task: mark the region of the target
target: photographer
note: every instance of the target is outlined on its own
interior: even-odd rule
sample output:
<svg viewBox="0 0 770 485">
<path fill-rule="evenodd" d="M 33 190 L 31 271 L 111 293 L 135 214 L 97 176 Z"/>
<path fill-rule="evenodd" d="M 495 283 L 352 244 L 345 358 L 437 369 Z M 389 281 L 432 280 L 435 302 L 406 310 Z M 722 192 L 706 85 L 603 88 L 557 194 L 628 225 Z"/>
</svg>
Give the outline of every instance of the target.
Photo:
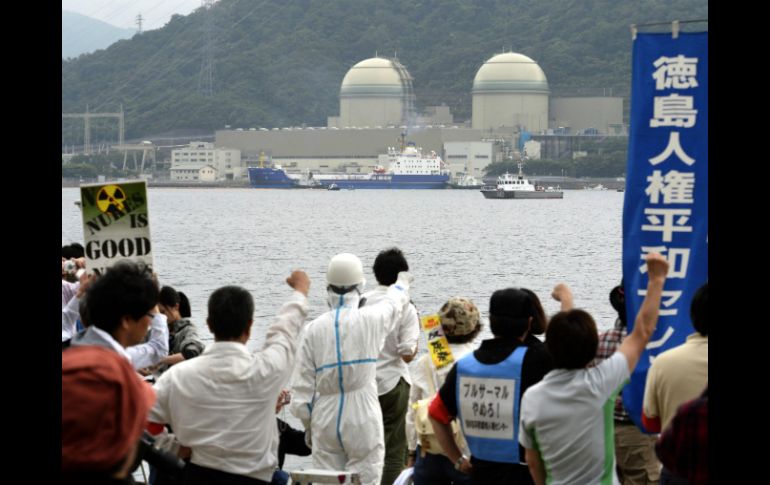
<svg viewBox="0 0 770 485">
<path fill-rule="evenodd" d="M 83 246 L 76 243 L 62 247 L 62 266 L 61 270 L 62 284 L 62 309 L 74 297 L 78 289 L 81 276 L 85 271 L 85 262 Z"/>
</svg>

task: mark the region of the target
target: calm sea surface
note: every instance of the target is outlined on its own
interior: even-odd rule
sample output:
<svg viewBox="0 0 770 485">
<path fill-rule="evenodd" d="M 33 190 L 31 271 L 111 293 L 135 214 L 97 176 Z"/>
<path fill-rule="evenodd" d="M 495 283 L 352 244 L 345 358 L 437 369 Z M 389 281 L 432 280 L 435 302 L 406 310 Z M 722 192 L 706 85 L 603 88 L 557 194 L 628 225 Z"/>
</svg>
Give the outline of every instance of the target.
<svg viewBox="0 0 770 485">
<path fill-rule="evenodd" d="M 284 280 L 293 268 L 303 269 L 311 276 L 310 318 L 325 312 L 324 274 L 329 260 L 335 253 L 350 252 L 359 256 L 364 264 L 368 290 L 377 286 L 370 266 L 379 250 L 396 245 L 404 251 L 415 279 L 410 296 L 422 314 L 435 313 L 449 296 L 469 296 L 480 308 L 485 326 L 480 338 L 489 338 L 487 315 L 489 298 L 494 290 L 509 287 L 526 287 L 538 294 L 549 316 L 560 307 L 549 295 L 555 283 L 565 282 L 573 289 L 576 307 L 587 309 L 595 318 L 600 331 L 609 328 L 615 320 L 608 298 L 609 290 L 621 280 L 622 193 L 611 191 L 565 191 L 564 200 L 487 200 L 477 191 L 451 190 L 359 190 L 351 191 L 164 188 L 149 188 L 149 206 L 154 264 L 161 283 L 185 292 L 191 301 L 192 317 L 205 341 L 214 341 L 205 324 L 207 298 L 217 287 L 234 284 L 251 290 L 256 303 L 255 326 L 249 348 L 257 348 L 280 305 L 291 292 Z M 83 242 L 81 213 L 74 202 L 80 199 L 78 188 L 62 188 L 62 243 Z M 294 461 L 287 457 L 287 467 L 309 460 Z"/>
</svg>

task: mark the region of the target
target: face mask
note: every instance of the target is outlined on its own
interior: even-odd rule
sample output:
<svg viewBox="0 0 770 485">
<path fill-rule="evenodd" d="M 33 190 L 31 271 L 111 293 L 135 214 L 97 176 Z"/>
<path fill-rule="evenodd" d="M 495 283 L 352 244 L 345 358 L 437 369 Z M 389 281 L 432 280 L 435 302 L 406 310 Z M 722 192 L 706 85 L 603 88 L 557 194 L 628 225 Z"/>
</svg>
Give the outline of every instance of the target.
<svg viewBox="0 0 770 485">
<path fill-rule="evenodd" d="M 327 304 L 330 309 L 335 309 L 340 306 L 357 308 L 360 297 L 360 285 L 357 285 L 354 289 L 342 295 L 339 294 L 327 288 Z"/>
</svg>

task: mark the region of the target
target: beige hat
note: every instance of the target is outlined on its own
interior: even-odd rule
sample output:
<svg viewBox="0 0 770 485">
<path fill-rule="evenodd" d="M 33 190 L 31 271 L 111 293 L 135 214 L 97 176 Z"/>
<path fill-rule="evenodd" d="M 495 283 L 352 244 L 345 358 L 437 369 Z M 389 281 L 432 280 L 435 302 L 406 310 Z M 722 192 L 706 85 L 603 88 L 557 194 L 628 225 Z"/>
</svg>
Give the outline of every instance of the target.
<svg viewBox="0 0 770 485">
<path fill-rule="evenodd" d="M 446 335 L 451 336 L 462 336 L 472 333 L 479 326 L 480 318 L 480 313 L 476 306 L 470 299 L 462 297 L 453 297 L 446 302 L 439 311 L 442 326 Z"/>
</svg>

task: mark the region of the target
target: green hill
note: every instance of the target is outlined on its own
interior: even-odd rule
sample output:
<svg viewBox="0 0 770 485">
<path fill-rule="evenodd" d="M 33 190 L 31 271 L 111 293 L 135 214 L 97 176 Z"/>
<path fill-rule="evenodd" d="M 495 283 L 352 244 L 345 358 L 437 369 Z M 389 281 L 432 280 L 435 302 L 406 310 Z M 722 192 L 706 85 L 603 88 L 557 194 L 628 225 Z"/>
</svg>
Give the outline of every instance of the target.
<svg viewBox="0 0 770 485">
<path fill-rule="evenodd" d="M 450 106 L 457 121 L 471 118 L 471 86 L 476 71 L 486 59 L 504 50 L 519 52 L 536 60 L 545 71 L 553 95 L 604 94 L 629 95 L 631 43 L 629 24 L 708 18 L 708 0 L 646 1 L 588 0 L 336 0 L 332 1 L 310 0 L 219 0 L 210 11 L 214 32 L 214 96 L 204 97 L 198 89 L 204 43 L 203 26 L 206 12 L 201 9 L 187 16 L 174 16 L 166 26 L 116 43 L 105 50 L 62 62 L 62 111 L 81 112 L 88 103 L 90 111 L 115 111 L 122 104 L 126 113 L 127 139 L 179 129 L 216 129 L 228 124 L 236 127 L 301 125 L 324 126 L 327 117 L 339 114 L 339 86 L 347 70 L 357 62 L 375 55 L 397 56 L 412 74 L 418 107 L 444 103 Z M 82 121 L 63 122 L 63 143 L 82 143 Z M 94 123 L 93 141 L 105 136 L 114 141 L 115 123 Z"/>
</svg>

